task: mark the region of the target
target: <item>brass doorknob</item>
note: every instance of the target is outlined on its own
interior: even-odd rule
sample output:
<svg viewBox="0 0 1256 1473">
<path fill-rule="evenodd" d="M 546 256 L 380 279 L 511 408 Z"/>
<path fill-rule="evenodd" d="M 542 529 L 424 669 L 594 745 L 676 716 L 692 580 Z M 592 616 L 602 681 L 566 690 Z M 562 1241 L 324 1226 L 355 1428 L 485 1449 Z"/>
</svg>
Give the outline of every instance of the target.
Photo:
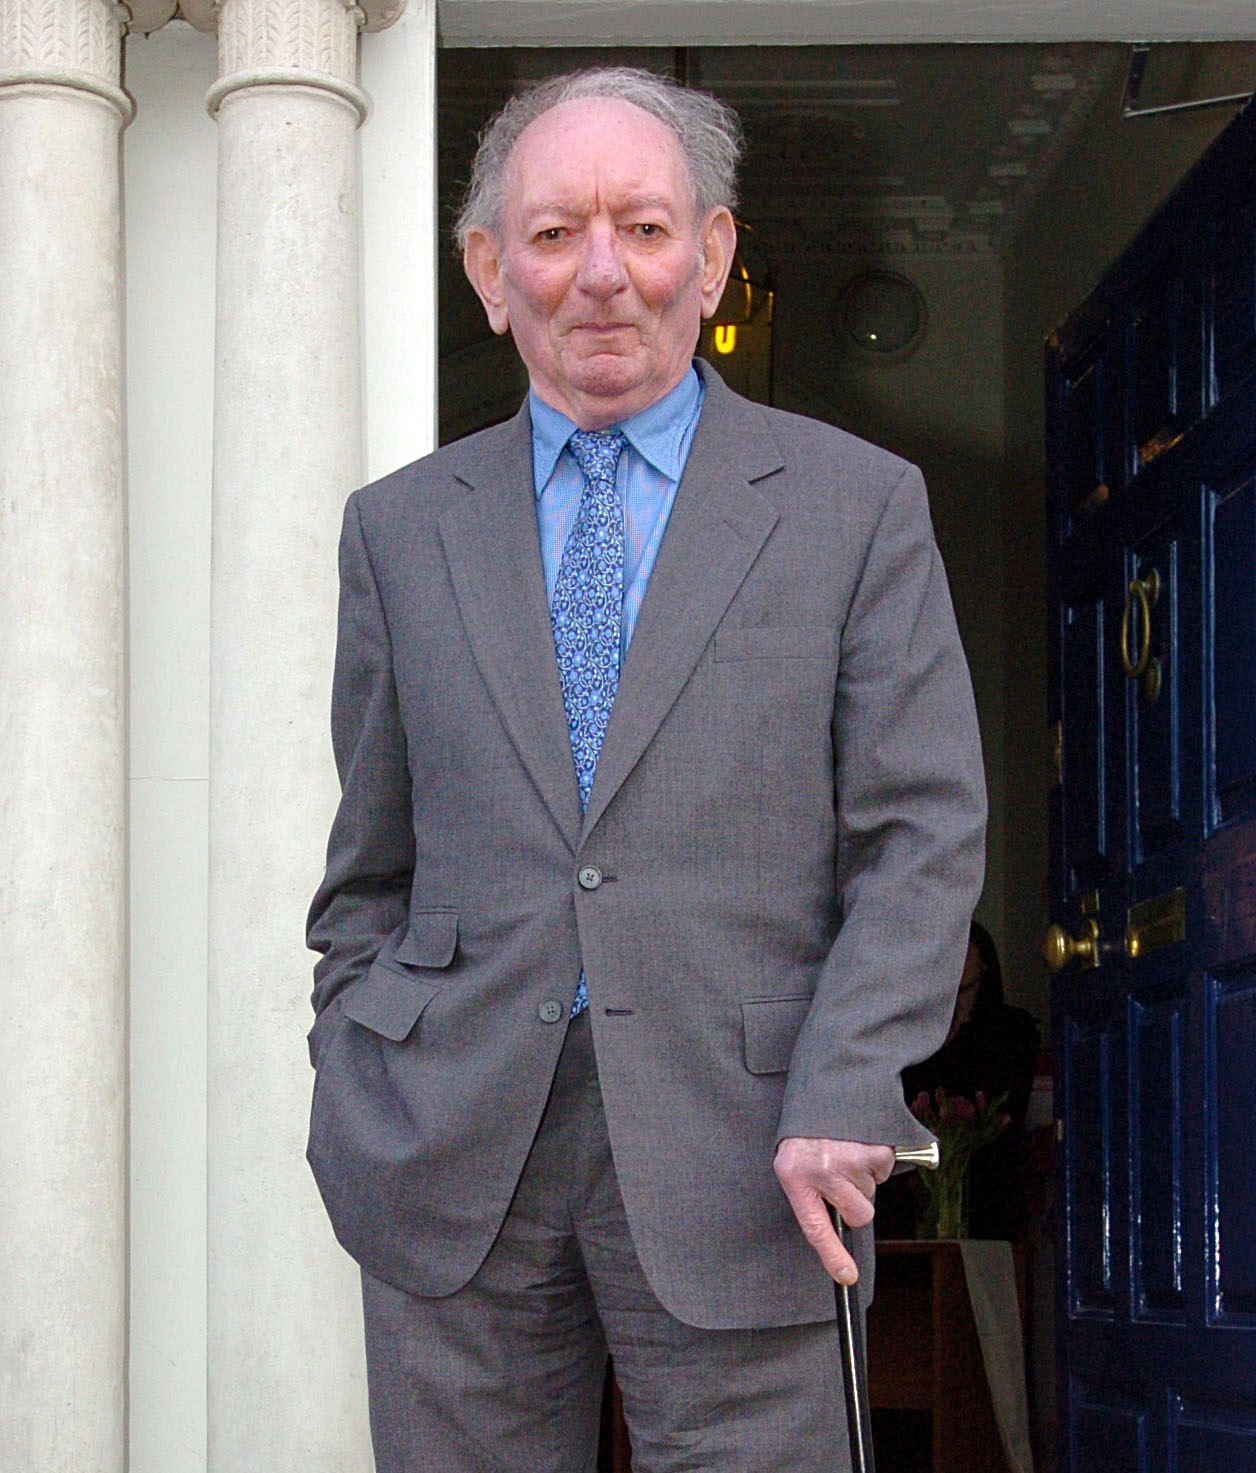
<svg viewBox="0 0 1256 1473">
<path fill-rule="evenodd" d="M 1087 969 L 1099 966 L 1099 924 L 1091 917 L 1084 920 L 1079 937 L 1072 937 L 1058 924 L 1052 924 L 1047 931 L 1042 946 L 1042 955 L 1051 973 L 1059 972 L 1075 958 L 1079 959 Z"/>
</svg>

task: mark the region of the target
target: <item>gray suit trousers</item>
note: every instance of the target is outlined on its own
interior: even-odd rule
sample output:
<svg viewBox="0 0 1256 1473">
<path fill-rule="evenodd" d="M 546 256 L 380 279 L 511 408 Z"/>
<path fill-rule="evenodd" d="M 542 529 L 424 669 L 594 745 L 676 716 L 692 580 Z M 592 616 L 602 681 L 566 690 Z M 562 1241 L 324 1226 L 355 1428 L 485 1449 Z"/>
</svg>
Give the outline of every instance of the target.
<svg viewBox="0 0 1256 1473">
<path fill-rule="evenodd" d="M 613 1357 L 633 1447 L 633 1473 L 842 1473 L 849 1465 L 835 1322 L 756 1330 L 698 1330 L 669 1315 L 649 1288 L 634 1249 L 611 1156 L 587 1013 L 570 1023 L 546 1112 L 503 1227 L 481 1268 L 465 1287 L 446 1297 L 417 1297 L 363 1273 L 370 1408 L 377 1473 L 594 1473 L 602 1386 L 608 1349 Z"/>
</svg>

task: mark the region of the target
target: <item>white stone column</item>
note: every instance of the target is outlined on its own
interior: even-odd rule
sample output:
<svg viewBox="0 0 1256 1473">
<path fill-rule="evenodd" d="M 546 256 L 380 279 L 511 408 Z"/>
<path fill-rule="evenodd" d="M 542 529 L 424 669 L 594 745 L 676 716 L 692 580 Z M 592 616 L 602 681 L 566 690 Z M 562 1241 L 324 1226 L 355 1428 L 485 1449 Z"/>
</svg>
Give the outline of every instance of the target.
<svg viewBox="0 0 1256 1473">
<path fill-rule="evenodd" d="M 336 790 L 327 731 L 336 601 L 335 550 L 343 501 L 362 476 L 357 139 L 367 102 L 356 84 L 357 29 L 366 17 L 340 0 L 225 0 L 217 14 L 220 76 L 207 100 L 219 123 L 219 169 L 211 645 L 209 925 L 209 1177 L 208 1181 L 209 1465 L 213 1473 L 362 1473 L 371 1468 L 356 1270 L 334 1243 L 303 1158 L 311 1076 L 305 1052 L 311 960 L 303 945 L 304 916 L 319 873 Z"/>
<path fill-rule="evenodd" d="M 120 12 L 104 0 L 0 0 L 0 781 L 0 1369 L 0 1468 L 55 1473 L 120 1473 L 124 1460 L 125 1263 L 125 1100 L 124 549 L 119 134 L 132 109 L 120 86 Z"/>
</svg>

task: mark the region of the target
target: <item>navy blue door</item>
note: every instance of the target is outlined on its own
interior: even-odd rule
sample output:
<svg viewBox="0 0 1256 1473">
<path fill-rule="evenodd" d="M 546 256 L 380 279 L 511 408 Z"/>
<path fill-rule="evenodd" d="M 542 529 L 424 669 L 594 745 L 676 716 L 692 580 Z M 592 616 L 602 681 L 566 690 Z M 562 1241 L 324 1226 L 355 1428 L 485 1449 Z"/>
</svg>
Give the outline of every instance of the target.
<svg viewBox="0 0 1256 1473">
<path fill-rule="evenodd" d="M 1059 759 L 1052 799 L 1053 1009 L 1058 1088 L 1058 1327 L 1061 1470 L 1079 1473 L 1233 1473 L 1256 1468 L 1256 109 L 1251 107 L 1223 134 L 1083 306 L 1054 335 L 1048 351 L 1052 651 L 1051 696 Z"/>
</svg>

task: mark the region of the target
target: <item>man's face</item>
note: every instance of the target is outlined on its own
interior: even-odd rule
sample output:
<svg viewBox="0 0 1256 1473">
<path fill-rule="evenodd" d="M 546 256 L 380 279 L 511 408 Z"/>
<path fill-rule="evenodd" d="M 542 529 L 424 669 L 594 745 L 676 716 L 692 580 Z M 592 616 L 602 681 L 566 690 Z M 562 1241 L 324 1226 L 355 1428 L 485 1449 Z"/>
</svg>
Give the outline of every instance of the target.
<svg viewBox="0 0 1256 1473">
<path fill-rule="evenodd" d="M 638 107 L 618 99 L 598 98 L 560 103 L 529 125 L 517 142 L 507 169 L 500 237 L 477 231 L 469 236 L 463 261 L 496 333 L 511 332 L 538 396 L 586 429 L 599 429 L 623 419 L 657 401 L 680 381 L 692 358 L 702 318 L 715 312 L 731 264 L 736 231 L 727 209 L 716 209 L 702 221 L 695 220 L 687 167 L 677 139 L 667 127 Z"/>
</svg>

